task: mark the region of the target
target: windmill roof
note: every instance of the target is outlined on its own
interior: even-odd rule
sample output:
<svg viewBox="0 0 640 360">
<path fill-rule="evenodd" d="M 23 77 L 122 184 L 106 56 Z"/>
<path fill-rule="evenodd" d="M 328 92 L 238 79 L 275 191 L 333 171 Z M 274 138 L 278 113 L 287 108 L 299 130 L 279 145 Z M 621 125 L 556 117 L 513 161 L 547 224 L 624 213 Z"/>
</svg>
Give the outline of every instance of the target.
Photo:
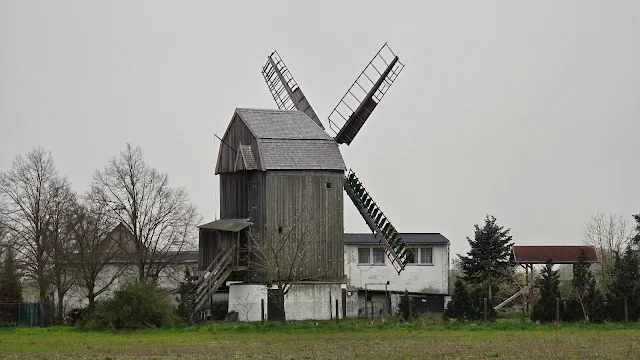
<svg viewBox="0 0 640 360">
<path fill-rule="evenodd" d="M 554 264 L 570 264 L 577 263 L 581 250 L 585 250 L 587 254 L 587 262 L 591 263 L 595 263 L 599 262 L 597 252 L 593 246 L 512 246 L 512 258 L 516 263 L 537 264 L 543 264 L 550 258 Z"/>
<path fill-rule="evenodd" d="M 314 140 L 269 139 L 261 139 L 259 143 L 262 165 L 265 170 L 338 170 L 342 171 L 347 170 L 336 141 Z"/>
<path fill-rule="evenodd" d="M 259 139 L 283 139 L 326 140 L 334 142 L 333 138 L 330 136 L 303 112 L 295 110 L 253 109 L 239 108 L 235 110 L 249 128 L 255 137 Z"/>
<path fill-rule="evenodd" d="M 402 233 L 400 235 L 405 242 L 405 243 L 418 245 L 423 244 L 448 244 L 449 240 L 440 233 Z M 344 243 L 357 245 L 362 244 L 377 244 L 378 242 L 373 233 L 344 233 Z"/>
<path fill-rule="evenodd" d="M 234 112 L 247 127 L 257 142 L 257 146 L 241 145 L 240 150 L 241 156 L 244 161 L 244 170 L 259 169 L 264 171 L 269 170 L 319 170 L 346 171 L 346 166 L 339 150 L 338 145 L 333 138 L 329 135 L 303 112 L 294 110 L 255 109 L 239 108 Z"/>
</svg>

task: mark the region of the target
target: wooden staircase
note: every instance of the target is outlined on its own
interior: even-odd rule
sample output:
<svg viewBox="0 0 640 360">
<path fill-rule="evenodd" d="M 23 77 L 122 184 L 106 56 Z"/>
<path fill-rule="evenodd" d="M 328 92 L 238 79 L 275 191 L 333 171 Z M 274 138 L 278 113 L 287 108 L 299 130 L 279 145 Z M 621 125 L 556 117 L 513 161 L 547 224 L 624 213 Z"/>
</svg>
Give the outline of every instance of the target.
<svg viewBox="0 0 640 360">
<path fill-rule="evenodd" d="M 196 310 L 200 310 L 212 294 L 216 292 L 234 270 L 234 261 L 237 257 L 236 248 L 234 244 L 231 248 L 224 252 L 219 253 L 204 272 L 198 281 L 196 292 L 195 307 Z"/>
<path fill-rule="evenodd" d="M 389 221 L 387 217 L 373 200 L 353 171 L 350 170 L 344 182 L 344 188 L 363 218 L 385 250 L 385 253 L 398 273 L 399 274 L 414 255 L 412 251 Z"/>
</svg>

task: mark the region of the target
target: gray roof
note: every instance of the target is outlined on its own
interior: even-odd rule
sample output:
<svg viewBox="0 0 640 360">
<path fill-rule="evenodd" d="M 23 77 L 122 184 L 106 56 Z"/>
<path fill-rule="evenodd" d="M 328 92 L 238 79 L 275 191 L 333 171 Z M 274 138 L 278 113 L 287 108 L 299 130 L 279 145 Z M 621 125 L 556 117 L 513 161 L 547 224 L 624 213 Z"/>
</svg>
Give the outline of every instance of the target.
<svg viewBox="0 0 640 360">
<path fill-rule="evenodd" d="M 199 228 L 204 229 L 217 230 L 224 231 L 237 232 L 244 229 L 252 224 L 247 217 L 244 219 L 220 219 L 198 226 Z"/>
<path fill-rule="evenodd" d="M 257 147 L 258 154 L 241 149 L 246 163 L 247 171 L 252 167 L 249 158 L 260 158 L 260 164 L 256 163 L 256 167 L 262 170 L 328 170 L 345 171 L 346 167 L 337 144 L 334 139 L 322 129 L 303 112 L 295 110 L 250 109 L 240 108 L 235 112 L 247 126 L 258 142 Z"/>
<path fill-rule="evenodd" d="M 265 170 L 293 170 L 297 169 L 310 170 L 336 170 L 345 171 L 346 167 L 339 150 L 336 141 L 311 140 L 262 139 L 259 146 L 262 165 Z"/>
<path fill-rule="evenodd" d="M 251 109 L 243 108 L 239 108 L 235 111 L 249 128 L 255 137 L 259 139 L 286 139 L 327 140 L 334 141 L 332 137 L 330 136 L 303 112 L 295 110 Z"/>
<path fill-rule="evenodd" d="M 399 234 L 408 245 L 414 244 L 418 245 L 423 244 L 449 244 L 449 240 L 439 233 L 404 233 Z M 344 244 L 377 244 L 378 242 L 373 233 L 344 233 Z"/>
</svg>

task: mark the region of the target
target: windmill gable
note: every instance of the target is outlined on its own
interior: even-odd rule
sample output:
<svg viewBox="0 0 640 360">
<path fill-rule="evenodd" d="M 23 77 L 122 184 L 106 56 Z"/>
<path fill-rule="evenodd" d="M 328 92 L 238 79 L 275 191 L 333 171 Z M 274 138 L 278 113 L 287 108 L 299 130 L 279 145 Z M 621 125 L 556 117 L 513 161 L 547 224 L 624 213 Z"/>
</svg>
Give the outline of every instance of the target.
<svg viewBox="0 0 640 360">
<path fill-rule="evenodd" d="M 215 174 L 255 169 L 264 171 L 273 170 L 326 170 L 344 172 L 346 168 L 336 142 L 303 112 L 297 111 L 258 109 L 237 109 L 223 138 L 220 148 Z"/>
</svg>

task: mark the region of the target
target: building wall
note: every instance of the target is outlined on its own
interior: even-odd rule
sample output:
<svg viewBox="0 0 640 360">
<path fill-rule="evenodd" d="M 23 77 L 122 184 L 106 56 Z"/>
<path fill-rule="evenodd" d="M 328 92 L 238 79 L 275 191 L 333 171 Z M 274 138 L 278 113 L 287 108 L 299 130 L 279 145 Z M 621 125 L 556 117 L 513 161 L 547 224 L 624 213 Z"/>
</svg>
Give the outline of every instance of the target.
<svg viewBox="0 0 640 360">
<path fill-rule="evenodd" d="M 302 278 L 317 280 L 335 280 L 342 281 L 344 277 L 344 264 L 343 191 L 343 173 L 331 171 L 267 171 L 266 176 L 266 222 L 264 238 L 266 242 L 288 234 L 291 229 L 313 235 L 309 238 L 311 253 L 305 261 Z"/>
<path fill-rule="evenodd" d="M 197 265 L 197 261 L 192 261 L 174 265 L 166 268 L 161 273 L 157 284 L 159 289 L 164 290 L 168 300 L 172 305 L 177 306 L 177 302 L 175 298 L 177 295 L 174 290 L 178 288 L 179 284 L 184 278 L 185 270 L 187 266 L 192 270 L 196 269 Z M 99 295 L 96 299 L 98 300 L 108 298 L 118 289 L 123 285 L 129 283 L 135 283 L 138 279 L 138 270 L 136 266 L 132 265 L 128 265 L 122 275 L 111 284 L 106 291 Z M 86 291 L 84 287 L 76 285 L 68 291 L 65 301 L 65 311 L 75 308 L 81 308 L 88 306 L 88 300 L 86 296 Z M 99 275 L 100 287 L 104 286 L 118 270 L 122 266 L 126 266 L 123 264 L 108 264 Z"/>
<path fill-rule="evenodd" d="M 227 129 L 219 148 L 215 174 L 227 172 L 233 172 L 235 169 L 235 164 L 237 153 L 240 144 L 252 146 L 253 153 L 256 158 L 256 163 L 261 164 L 258 158 L 259 154 L 257 147 L 257 141 L 244 122 L 240 120 L 238 115 L 235 114 Z"/>
<path fill-rule="evenodd" d="M 342 306 L 342 295 L 341 284 L 321 284 L 306 283 L 294 285 L 285 298 L 285 310 L 287 320 L 325 320 L 335 318 L 335 300 L 338 300 L 340 310 Z M 268 318 L 267 293 L 267 286 L 260 284 L 230 284 L 229 289 L 229 310 L 238 312 L 240 321 L 261 321 L 261 300 L 265 301 L 265 318 Z M 339 311 L 339 318 L 343 313 Z"/>
<path fill-rule="evenodd" d="M 349 286 L 364 289 L 366 284 L 381 283 L 389 282 L 388 291 L 402 292 L 404 291 L 437 294 L 448 294 L 449 264 L 449 252 L 448 245 L 434 244 L 432 252 L 433 265 L 426 265 L 408 264 L 402 272 L 398 275 L 387 257 L 384 265 L 358 265 L 358 247 L 370 247 L 374 245 L 345 245 L 345 272 Z M 385 285 L 367 285 L 368 289 L 385 291 Z"/>
</svg>

